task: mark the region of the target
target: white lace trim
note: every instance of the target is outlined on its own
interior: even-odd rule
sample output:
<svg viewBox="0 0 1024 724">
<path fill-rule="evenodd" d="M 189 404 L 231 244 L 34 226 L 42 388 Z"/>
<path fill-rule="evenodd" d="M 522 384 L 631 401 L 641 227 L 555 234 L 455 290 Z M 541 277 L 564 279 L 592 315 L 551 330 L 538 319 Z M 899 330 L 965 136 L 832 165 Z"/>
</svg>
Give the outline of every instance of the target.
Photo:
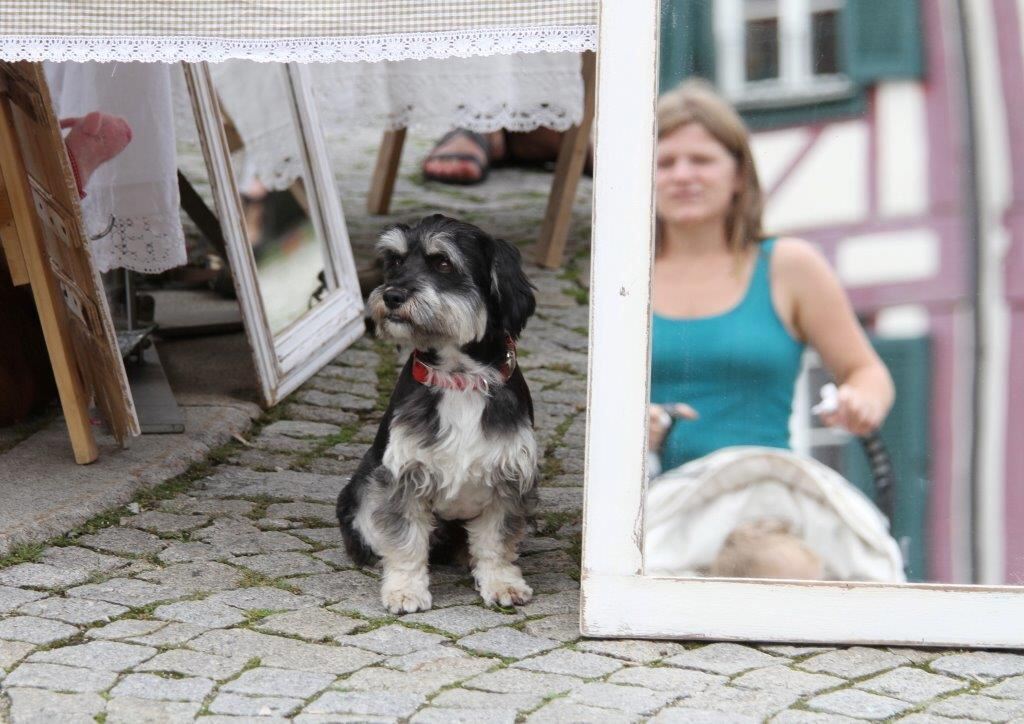
<svg viewBox="0 0 1024 724">
<path fill-rule="evenodd" d="M 498 28 L 440 32 L 404 33 L 371 36 L 268 39 L 234 39 L 164 36 L 22 36 L 0 35 L 0 59 L 37 61 L 162 62 L 218 62 L 230 59 L 248 59 L 263 62 L 342 62 L 465 57 L 534 52 L 578 52 L 597 49 L 597 30 L 595 25 Z"/>
<path fill-rule="evenodd" d="M 180 215 L 175 213 L 144 216 L 113 217 L 113 226 L 109 234 L 91 242 L 91 252 L 97 271 L 105 272 L 115 268 L 124 267 L 141 273 L 156 274 L 185 264 L 187 260 Z M 85 219 L 91 234 L 101 233 L 110 222 L 109 216 L 100 226 L 95 219 Z M 99 231 L 94 230 L 99 225 Z"/>
</svg>

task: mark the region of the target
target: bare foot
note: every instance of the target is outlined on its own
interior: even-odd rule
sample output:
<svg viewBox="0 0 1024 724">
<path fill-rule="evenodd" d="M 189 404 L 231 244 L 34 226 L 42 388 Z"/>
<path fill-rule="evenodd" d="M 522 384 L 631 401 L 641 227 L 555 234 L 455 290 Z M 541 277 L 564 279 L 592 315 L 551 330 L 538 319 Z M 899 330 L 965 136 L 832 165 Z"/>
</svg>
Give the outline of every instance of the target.
<svg viewBox="0 0 1024 724">
<path fill-rule="evenodd" d="M 65 140 L 68 151 L 77 166 L 82 192 L 96 168 L 120 153 L 131 142 L 132 134 L 130 126 L 123 118 L 98 112 L 92 112 L 83 117 L 61 119 L 60 127 L 71 129 Z"/>
<path fill-rule="evenodd" d="M 487 134 L 483 134 L 489 144 L 489 149 L 468 133 L 455 133 L 445 138 L 432 150 L 423 164 L 424 175 L 429 179 L 443 182 L 463 184 L 479 182 L 484 176 L 491 162 L 503 158 L 505 153 L 504 134 L 501 130 Z"/>
</svg>

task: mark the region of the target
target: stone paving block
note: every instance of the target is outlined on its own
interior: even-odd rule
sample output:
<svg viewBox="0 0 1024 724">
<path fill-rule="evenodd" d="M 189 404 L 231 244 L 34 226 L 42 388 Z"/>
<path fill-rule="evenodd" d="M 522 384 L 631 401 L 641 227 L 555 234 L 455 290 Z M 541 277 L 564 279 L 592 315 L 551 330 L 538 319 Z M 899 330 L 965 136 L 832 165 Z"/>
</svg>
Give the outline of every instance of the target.
<svg viewBox="0 0 1024 724">
<path fill-rule="evenodd" d="M 441 584 L 443 585 L 431 586 L 432 602 L 432 607 L 436 609 L 457 606 L 474 605 L 481 601 L 479 594 L 471 588 L 461 585 Z"/>
<path fill-rule="evenodd" d="M 200 514 L 212 516 L 231 516 L 240 517 L 247 516 L 255 507 L 255 503 L 247 500 L 198 498 L 187 496 L 179 496 L 174 499 L 163 501 L 160 506 L 162 510 L 186 514 Z"/>
<path fill-rule="evenodd" d="M 909 703 L 889 697 L 873 694 L 856 689 L 846 689 L 821 695 L 809 700 L 806 705 L 814 710 L 864 719 L 880 720 L 889 718 L 906 711 L 913 707 Z"/>
<path fill-rule="evenodd" d="M 863 677 L 910 663 L 907 658 L 881 649 L 862 647 L 853 647 L 820 654 L 801 661 L 796 665 L 802 669 L 813 672 L 825 673 L 849 679 Z"/>
<path fill-rule="evenodd" d="M 186 601 L 160 606 L 154 610 L 153 615 L 160 619 L 167 621 L 176 621 L 209 628 L 224 628 L 244 622 L 247 618 L 239 609 L 208 600 Z"/>
<path fill-rule="evenodd" d="M 863 720 L 848 717 L 835 714 L 830 714 L 800 710 L 794 710 L 790 709 L 782 712 L 771 719 L 771 724 L 857 724 Z M 898 720 L 905 723 L 906 718 Z"/>
<path fill-rule="evenodd" d="M 58 721 L 62 724 L 94 724 L 96 715 L 103 711 L 106 702 L 96 693 L 61 693 L 29 688 L 13 688 L 6 691 L 11 701 L 11 724 L 50 724 Z"/>
<path fill-rule="evenodd" d="M 908 714 L 896 720 L 901 724 L 946 724 L 968 722 L 975 720 L 960 718 L 951 718 L 923 712 Z M 1020 724 L 1019 720 L 1013 720 L 1010 724 Z M 851 720 L 849 721 L 863 721 L 861 720 Z"/>
<path fill-rule="evenodd" d="M 586 640 L 576 646 L 577 650 L 605 655 L 637 663 L 645 664 L 660 660 L 669 656 L 685 652 L 685 647 L 677 643 L 639 640 Z"/>
<path fill-rule="evenodd" d="M 317 598 L 306 595 L 299 595 L 277 588 L 265 586 L 238 589 L 215 594 L 205 599 L 210 602 L 222 604 L 244 610 L 255 610 L 259 609 L 277 611 L 295 610 L 317 606 L 320 602 Z"/>
<path fill-rule="evenodd" d="M 823 653 L 836 650 L 834 647 L 812 646 L 778 645 L 760 645 L 758 648 L 764 652 L 790 658 L 804 657 L 813 654 Z"/>
<path fill-rule="evenodd" d="M 561 649 L 540 656 L 517 662 L 513 666 L 517 668 L 550 673 L 562 674 L 587 678 L 603 677 L 616 671 L 623 667 L 623 663 L 618 660 L 594 654 L 584 653 Z"/>
<path fill-rule="evenodd" d="M 825 674 L 813 674 L 800 671 L 783 666 L 772 666 L 749 671 L 732 680 L 731 685 L 740 687 L 755 689 L 778 689 L 797 693 L 803 696 L 813 694 L 845 684 L 845 680 Z"/>
<path fill-rule="evenodd" d="M 520 609 L 526 616 L 533 616 L 559 614 L 575 614 L 578 618 L 579 604 L 579 592 L 575 590 L 552 593 L 543 593 L 535 595 L 533 599 Z"/>
<path fill-rule="evenodd" d="M 11 641 L 4 641 L 0 640 L 0 678 L 2 678 L 3 671 L 10 668 L 25 657 L 35 649 L 34 645 L 30 643 Z"/>
<path fill-rule="evenodd" d="M 397 717 L 410 717 L 426 700 L 422 695 L 406 691 L 388 691 L 372 692 L 350 691 L 328 691 L 304 707 L 303 714 L 337 714 L 370 715 Z"/>
<path fill-rule="evenodd" d="M 170 565 L 162 569 L 141 574 L 140 579 L 177 588 L 187 592 L 191 595 L 234 588 L 242 581 L 243 575 L 239 570 L 219 562 L 203 561 Z"/>
<path fill-rule="evenodd" d="M 287 724 L 294 720 L 286 718 L 272 715 L 262 716 L 241 716 L 214 714 L 200 715 L 196 720 L 202 724 Z"/>
<path fill-rule="evenodd" d="M 705 709 L 699 709 L 675 707 L 670 707 L 663 710 L 656 716 L 648 721 L 652 724 L 760 724 L 764 721 L 764 717 L 757 717 L 734 713 Z"/>
<path fill-rule="evenodd" d="M 581 638 L 579 627 L 579 614 L 558 614 L 539 619 L 528 621 L 522 626 L 524 632 L 538 637 L 553 639 L 565 643 L 573 642 Z"/>
<path fill-rule="evenodd" d="M 140 636 L 131 637 L 125 640 L 131 642 L 161 648 L 181 645 L 206 632 L 209 628 L 192 624 L 172 622 L 154 632 Z"/>
<path fill-rule="evenodd" d="M 342 644 L 355 646 L 389 656 L 397 656 L 406 654 L 442 643 L 448 640 L 444 636 L 406 627 L 399 624 L 392 624 L 361 634 L 344 636 L 337 639 Z"/>
<path fill-rule="evenodd" d="M 545 697 L 563 694 L 584 685 L 580 679 L 565 675 L 536 672 L 510 668 L 506 668 L 478 676 L 463 682 L 463 687 L 499 693 L 530 693 Z"/>
<path fill-rule="evenodd" d="M 323 673 L 344 674 L 352 672 L 374 663 L 380 659 L 378 655 L 353 647 L 312 644 L 242 629 L 211 631 L 188 642 L 187 646 L 194 650 L 225 656 L 240 656 L 248 658 L 259 658 L 264 666 L 275 667 Z"/>
<path fill-rule="evenodd" d="M 403 620 L 415 623 L 420 623 L 428 625 L 436 629 L 457 635 L 463 636 L 475 631 L 514 623 L 524 618 L 523 614 L 518 612 L 511 614 L 502 613 L 478 606 L 470 606 L 458 606 L 405 615 Z"/>
<path fill-rule="evenodd" d="M 164 701 L 190 701 L 201 702 L 212 691 L 214 684 L 213 680 L 201 678 L 186 678 L 178 679 L 166 678 L 150 674 L 129 674 L 110 691 L 112 697 L 131 697 Z"/>
<path fill-rule="evenodd" d="M 333 527 L 311 528 L 301 528 L 290 530 L 291 535 L 299 536 L 320 545 L 332 545 L 340 547 L 344 544 L 339 528 L 335 526 Z"/>
<path fill-rule="evenodd" d="M 606 680 L 611 683 L 630 684 L 661 691 L 675 692 L 679 695 L 692 695 L 703 691 L 709 687 L 723 684 L 727 681 L 727 677 L 699 671 L 669 667 L 645 667 L 635 666 L 619 670 Z"/>
<path fill-rule="evenodd" d="M 1008 698 L 1024 700 L 1024 676 L 1019 676 L 1002 681 L 994 686 L 990 686 L 982 690 L 983 694 L 1000 698 Z"/>
<path fill-rule="evenodd" d="M 260 435 L 252 441 L 256 452 L 265 451 L 287 455 L 306 454 L 315 452 L 320 445 L 315 439 L 298 439 L 281 436 L 268 436 Z M 245 466 L 250 469 L 256 467 L 247 462 Z M 249 450 L 245 452 L 254 452 L 254 450 Z"/>
<path fill-rule="evenodd" d="M 544 705 L 527 717 L 526 724 L 564 724 L 569 721 L 578 724 L 620 724 L 639 721 L 640 717 L 597 707 L 591 707 L 566 701 L 562 699 L 557 699 Z"/>
<path fill-rule="evenodd" d="M 514 724 L 517 718 L 517 712 L 513 710 L 506 711 L 444 708 L 431 705 L 418 711 L 409 721 L 413 724 Z"/>
<path fill-rule="evenodd" d="M 442 692 L 431 700 L 431 705 L 448 708 L 459 709 L 488 710 L 497 710 L 521 712 L 534 709 L 543 702 L 543 697 L 537 694 L 520 692 L 510 693 L 499 693 L 469 690 L 461 688 L 454 688 Z"/>
<path fill-rule="evenodd" d="M 193 537 L 206 542 L 218 549 L 234 555 L 240 555 L 287 551 L 302 551 L 309 550 L 309 544 L 287 533 L 262 531 L 250 522 L 227 518 L 216 520 L 211 526 L 196 531 Z"/>
<path fill-rule="evenodd" d="M 581 510 L 583 499 L 583 487 L 572 488 L 560 487 L 538 487 L 538 512 L 567 512 L 574 513 Z"/>
<path fill-rule="evenodd" d="M 312 421 L 320 421 L 338 425 L 349 425 L 358 422 L 359 417 L 355 413 L 344 410 L 321 407 L 291 402 L 287 409 L 290 416 Z"/>
<path fill-rule="evenodd" d="M 493 660 L 473 657 L 464 658 L 448 658 L 424 663 L 407 672 L 378 667 L 371 667 L 358 671 L 338 684 L 339 688 L 371 692 L 376 691 L 404 691 L 427 695 L 458 682 L 471 678 L 497 666 Z"/>
<path fill-rule="evenodd" d="M 366 594 L 371 594 L 377 598 L 378 604 L 378 616 L 385 613 L 379 598 L 380 581 L 355 570 L 348 570 L 302 577 L 288 580 L 288 582 L 306 594 L 317 596 L 330 602 L 347 602 L 353 595 Z"/>
<path fill-rule="evenodd" d="M 176 600 L 188 596 L 187 592 L 172 586 L 162 585 L 130 578 L 114 578 L 98 584 L 87 584 L 67 590 L 67 595 L 71 597 L 105 601 L 132 607 L 140 607 L 160 602 Z"/>
<path fill-rule="evenodd" d="M 210 711 L 218 714 L 233 715 L 237 717 L 254 717 L 260 722 L 264 722 L 264 717 L 277 716 L 287 717 L 299 710 L 303 704 L 303 700 L 298 698 L 263 696 L 253 697 L 230 693 L 219 693 L 209 706 Z"/>
<path fill-rule="evenodd" d="M 459 640 L 458 645 L 475 652 L 486 654 L 494 654 L 506 658 L 523 658 L 559 647 L 560 643 L 551 639 L 539 638 L 508 627 L 503 626 L 470 635 Z"/>
<path fill-rule="evenodd" d="M 314 574 L 330 572 L 332 568 L 321 561 L 303 553 L 295 552 L 283 552 L 249 556 L 242 556 L 233 558 L 232 563 L 249 569 L 271 578 L 276 578 L 301 574 Z"/>
<path fill-rule="evenodd" d="M 415 672 L 427 664 L 450 659 L 468 658 L 470 655 L 450 644 L 443 644 L 422 649 L 405 655 L 389 657 L 382 662 L 384 666 L 406 672 Z"/>
<path fill-rule="evenodd" d="M 269 436 L 282 436 L 298 438 L 311 438 L 326 437 L 339 434 L 342 430 L 339 426 L 327 423 L 313 422 L 301 420 L 279 420 L 263 428 L 260 435 Z"/>
<path fill-rule="evenodd" d="M 981 681 L 988 681 L 1009 676 L 1024 674 L 1024 655 L 1001 652 L 975 651 L 943 656 L 933 661 L 929 666 L 933 671 Z"/>
<path fill-rule="evenodd" d="M 0 639 L 12 641 L 20 641 L 38 645 L 49 644 L 75 635 L 78 631 L 76 627 L 60 622 L 32 616 L 16 616 L 0 620 Z"/>
<path fill-rule="evenodd" d="M 557 571 L 551 571 L 543 573 L 526 576 L 526 581 L 533 589 L 536 596 L 546 594 L 565 593 L 574 597 L 577 601 L 578 610 L 579 581 L 565 572 Z M 558 611 L 549 611 L 553 613 Z"/>
<path fill-rule="evenodd" d="M 186 515 L 153 510 L 124 518 L 119 522 L 123 526 L 128 526 L 159 534 L 173 534 L 197 529 L 208 523 L 209 519 L 206 515 Z"/>
<path fill-rule="evenodd" d="M 210 544 L 201 542 L 171 542 L 165 549 L 158 554 L 158 559 L 165 564 L 170 564 L 214 560 L 223 560 L 233 557 L 232 553 L 225 549 L 216 547 Z"/>
<path fill-rule="evenodd" d="M 887 672 L 868 680 L 855 684 L 858 688 L 914 703 L 920 703 L 965 687 L 964 681 L 929 673 L 917 668 L 902 667 Z"/>
<path fill-rule="evenodd" d="M 154 656 L 157 652 L 155 648 L 112 641 L 92 641 L 87 643 L 72 645 L 34 653 L 27 660 L 34 663 L 47 663 L 113 671 L 123 671 L 131 668 Z"/>
<path fill-rule="evenodd" d="M 221 691 L 238 693 L 239 694 L 307 698 L 326 688 L 335 681 L 336 676 L 329 674 L 319 674 L 303 671 L 294 671 L 265 667 L 260 667 L 245 672 L 236 679 L 221 687 Z"/>
<path fill-rule="evenodd" d="M 54 597 L 31 602 L 19 608 L 18 612 L 22 614 L 54 619 L 71 624 L 85 625 L 111 620 L 128 611 L 127 607 L 100 601 Z"/>
<path fill-rule="evenodd" d="M 199 711 L 201 704 L 197 702 L 160 702 L 135 698 L 116 698 L 110 700 L 107 705 L 106 724 L 187 724 L 194 721 L 195 714 Z"/>
<path fill-rule="evenodd" d="M 268 632 L 295 636 L 312 641 L 324 641 L 334 639 L 344 643 L 341 638 L 359 628 L 366 625 L 364 621 L 352 618 L 320 608 L 305 608 L 295 611 L 271 615 L 259 621 L 256 625 L 258 629 Z"/>
<path fill-rule="evenodd" d="M 726 685 L 708 687 L 704 691 L 676 702 L 673 707 L 706 711 L 713 711 L 765 719 L 789 707 L 801 697 L 798 693 L 781 690 L 748 689 Z"/>
<path fill-rule="evenodd" d="M 887 650 L 891 653 L 905 657 L 913 664 L 924 664 L 942 656 L 948 652 L 939 649 L 933 650 L 906 648 L 908 647 L 888 647 Z"/>
<path fill-rule="evenodd" d="M 695 669 L 720 674 L 733 675 L 747 670 L 788 663 L 787 659 L 766 654 L 749 646 L 730 643 L 718 643 L 699 647 L 665 659 L 663 663 L 684 668 Z"/>
<path fill-rule="evenodd" d="M 36 563 L 23 563 L 0 570 L 0 584 L 18 587 L 28 587 L 52 589 L 61 589 L 82 583 L 89 578 L 89 573 L 82 569 L 66 569 L 48 564 Z"/>
<path fill-rule="evenodd" d="M 337 526 L 338 523 L 335 506 L 326 504 L 305 502 L 294 502 L 292 503 L 274 503 L 267 507 L 266 516 L 270 518 L 279 518 L 293 520 L 315 520 L 320 521 L 330 526 Z"/>
<path fill-rule="evenodd" d="M 0 586 L 0 614 L 4 614 L 14 610 L 29 602 L 45 598 L 48 594 L 41 592 L 25 590 L 13 587 Z"/>
<path fill-rule="evenodd" d="M 629 714 L 650 714 L 680 697 L 676 692 L 657 691 L 637 686 L 608 683 L 589 683 L 570 692 L 566 699 L 568 701 L 590 706 L 625 712 Z"/>
<path fill-rule="evenodd" d="M 164 547 L 165 543 L 155 535 L 132 528 L 126 528 L 114 526 L 102 530 L 94 534 L 81 536 L 75 542 L 79 545 L 111 553 L 135 556 L 141 556 L 158 553 Z"/>
<path fill-rule="evenodd" d="M 569 542 L 553 538 L 540 536 L 528 536 L 520 543 L 519 550 L 524 560 L 533 554 L 543 552 L 554 550 L 561 550 L 569 547 Z"/>
<path fill-rule="evenodd" d="M 285 471 L 269 473 L 257 472 L 241 468 L 220 467 L 215 474 L 198 482 L 196 494 L 201 496 L 226 497 L 243 497 L 250 498 L 262 496 L 290 500 L 304 500 L 333 504 L 345 482 L 344 478 L 333 476 L 291 471 Z"/>
<path fill-rule="evenodd" d="M 4 681 L 4 688 L 17 687 L 27 687 L 72 692 L 98 692 L 106 690 L 113 684 L 117 677 L 116 672 L 60 665 L 37 663 L 22 663 L 8 675 Z"/>
<path fill-rule="evenodd" d="M 354 567 L 355 563 L 343 548 L 331 548 L 322 551 L 318 551 L 312 554 L 314 558 L 318 559 L 338 568 Z"/>
<path fill-rule="evenodd" d="M 135 619 L 120 619 L 105 626 L 88 629 L 85 634 L 86 638 L 105 640 L 117 640 L 130 638 L 138 636 L 144 636 L 160 629 L 168 624 L 164 621 L 158 621 Z"/>
<path fill-rule="evenodd" d="M 1010 700 L 970 694 L 963 694 L 940 701 L 928 707 L 927 712 L 949 717 L 959 717 L 992 721 L 1005 721 L 1018 717 L 1024 717 L 1024 700 Z"/>
<path fill-rule="evenodd" d="M 241 656 L 226 656 L 216 655 L 184 649 L 176 649 L 164 652 L 135 667 L 136 671 L 170 672 L 187 676 L 200 677 L 217 680 L 223 680 L 236 675 L 246 666 L 249 657 Z"/>
</svg>

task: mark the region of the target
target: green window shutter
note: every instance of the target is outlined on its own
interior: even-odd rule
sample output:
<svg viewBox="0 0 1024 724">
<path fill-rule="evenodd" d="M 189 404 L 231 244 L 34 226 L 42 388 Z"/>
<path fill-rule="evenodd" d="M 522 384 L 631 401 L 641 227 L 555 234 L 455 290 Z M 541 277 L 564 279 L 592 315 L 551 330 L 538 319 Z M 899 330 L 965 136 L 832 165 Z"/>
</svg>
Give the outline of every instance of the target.
<svg viewBox="0 0 1024 724">
<path fill-rule="evenodd" d="M 923 70 L 921 39 L 922 29 L 920 15 L 919 0 L 847 0 L 842 15 L 842 37 L 845 60 L 845 72 L 856 82 L 866 84 L 882 79 L 921 77 Z"/>
<path fill-rule="evenodd" d="M 714 63 L 713 0 L 661 0 L 660 57 L 659 79 L 661 92 L 666 92 L 688 76 L 696 75 L 714 81 Z"/>
</svg>

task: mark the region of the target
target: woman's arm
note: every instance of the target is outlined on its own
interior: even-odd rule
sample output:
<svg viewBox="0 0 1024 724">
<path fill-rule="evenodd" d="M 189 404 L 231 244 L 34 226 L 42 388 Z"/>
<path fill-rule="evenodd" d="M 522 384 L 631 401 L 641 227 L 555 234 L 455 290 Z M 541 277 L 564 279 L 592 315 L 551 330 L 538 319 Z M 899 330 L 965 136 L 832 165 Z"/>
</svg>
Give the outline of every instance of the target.
<svg viewBox="0 0 1024 724">
<path fill-rule="evenodd" d="M 821 253 L 806 241 L 788 238 L 777 241 L 772 267 L 774 286 L 780 291 L 776 299 L 795 332 L 818 352 L 825 366 L 833 375 L 839 387 L 838 410 L 833 414 L 822 417 L 826 424 L 843 427 L 857 435 L 865 435 L 880 427 L 891 407 L 895 396 L 891 375 L 870 344 L 854 313 L 849 300 L 837 277 Z"/>
</svg>

